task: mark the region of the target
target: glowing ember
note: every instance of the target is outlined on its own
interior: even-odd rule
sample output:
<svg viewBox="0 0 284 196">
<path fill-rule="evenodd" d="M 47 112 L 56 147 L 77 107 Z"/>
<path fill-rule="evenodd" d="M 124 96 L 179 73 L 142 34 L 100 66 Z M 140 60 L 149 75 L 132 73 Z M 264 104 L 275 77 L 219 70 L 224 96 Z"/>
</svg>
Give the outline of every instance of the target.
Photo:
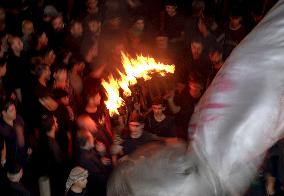
<svg viewBox="0 0 284 196">
<path fill-rule="evenodd" d="M 122 64 L 124 68 L 125 73 L 119 72 L 120 78 L 116 80 L 111 74 L 108 78 L 108 81 L 103 80 L 102 83 L 103 86 L 106 91 L 107 99 L 108 99 L 105 103 L 112 117 L 115 114 L 119 114 L 118 108 L 125 105 L 124 100 L 120 96 L 119 89 L 122 89 L 125 96 L 131 96 L 131 91 L 129 87 L 137 83 L 137 79 L 140 78 L 147 80 L 151 79 L 151 74 L 156 73 L 160 74 L 161 76 L 165 76 L 166 73 L 174 73 L 175 69 L 174 65 L 166 65 L 159 62 L 156 62 L 154 58 L 146 57 L 140 55 L 136 57 L 136 59 L 129 58 L 126 54 L 122 53 Z"/>
</svg>

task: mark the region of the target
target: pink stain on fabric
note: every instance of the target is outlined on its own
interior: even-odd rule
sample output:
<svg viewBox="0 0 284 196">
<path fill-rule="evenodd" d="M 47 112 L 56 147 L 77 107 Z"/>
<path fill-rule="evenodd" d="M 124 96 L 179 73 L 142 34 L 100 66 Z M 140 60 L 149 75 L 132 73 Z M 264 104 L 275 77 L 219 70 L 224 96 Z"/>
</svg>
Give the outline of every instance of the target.
<svg viewBox="0 0 284 196">
<path fill-rule="evenodd" d="M 221 92 L 230 91 L 234 89 L 234 84 L 232 80 L 226 77 L 223 77 L 216 85 L 216 91 Z"/>
<path fill-rule="evenodd" d="M 209 104 L 205 104 L 205 105 L 200 108 L 202 109 L 220 109 L 225 108 L 230 106 L 230 104 L 216 103 L 207 103 Z"/>
</svg>

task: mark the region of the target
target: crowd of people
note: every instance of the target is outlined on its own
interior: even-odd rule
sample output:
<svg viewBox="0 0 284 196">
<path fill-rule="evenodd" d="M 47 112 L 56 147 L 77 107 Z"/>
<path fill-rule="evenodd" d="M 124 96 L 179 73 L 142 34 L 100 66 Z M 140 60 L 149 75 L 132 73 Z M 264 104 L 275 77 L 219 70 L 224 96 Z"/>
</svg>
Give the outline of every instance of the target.
<svg viewBox="0 0 284 196">
<path fill-rule="evenodd" d="M 0 38 L 1 42 L 0 55 L 0 148 L 1 152 L 0 181 L 0 195 L 80 195 L 105 196 L 108 179 L 116 165 L 141 146 L 152 141 L 169 142 L 176 140 L 190 141 L 192 135 L 187 132 L 188 123 L 197 103 L 231 52 L 241 41 L 259 22 L 276 1 L 213 1 L 197 0 L 189 1 L 167 0 L 163 1 L 115 0 L 54 1 L 50 0 L 28 1 L 6 1 L 0 8 Z M 120 115 L 110 116 L 105 104 L 106 97 L 101 81 L 111 75 L 119 77 L 118 69 L 122 72 L 121 51 L 134 58 L 138 54 L 150 56 L 163 63 L 175 65 L 175 74 L 162 77 L 154 74 L 151 81 L 138 81 L 137 85 L 131 87 L 134 93 L 130 98 L 126 98 L 126 106 L 120 109 Z M 281 141 L 268 152 L 267 163 L 261 170 L 247 195 L 281 194 L 284 189 L 283 170 L 283 146 Z"/>
</svg>

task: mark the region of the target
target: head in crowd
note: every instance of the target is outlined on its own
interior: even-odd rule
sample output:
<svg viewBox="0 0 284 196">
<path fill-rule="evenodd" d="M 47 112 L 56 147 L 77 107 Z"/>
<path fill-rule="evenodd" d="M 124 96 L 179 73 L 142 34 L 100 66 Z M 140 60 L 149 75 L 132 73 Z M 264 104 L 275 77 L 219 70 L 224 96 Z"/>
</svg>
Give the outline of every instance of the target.
<svg viewBox="0 0 284 196">
<path fill-rule="evenodd" d="M 121 29 L 122 25 L 122 19 L 120 14 L 119 13 L 115 13 L 116 12 L 112 13 L 109 13 L 106 18 L 106 20 L 105 18 L 107 27 L 108 28 L 111 30 L 117 30 Z"/>
<path fill-rule="evenodd" d="M 56 8 L 52 5 L 48 5 L 44 8 L 43 13 L 43 21 L 47 22 L 51 22 L 53 18 L 59 15 L 59 13 Z"/>
<path fill-rule="evenodd" d="M 22 23 L 22 32 L 24 36 L 29 36 L 33 34 L 34 32 L 34 26 L 32 21 L 28 20 L 24 20 Z"/>
<path fill-rule="evenodd" d="M 40 129 L 41 127 L 42 133 L 43 133 L 49 136 L 54 136 L 55 138 L 55 134 L 58 129 L 58 126 L 56 117 L 50 114 L 45 114 L 41 116 Z"/>
<path fill-rule="evenodd" d="M 78 131 L 76 135 L 76 139 L 78 146 L 82 149 L 84 149 L 89 150 L 94 148 L 95 146 L 95 140 L 93 136 L 89 130 L 85 129 L 82 129 L 78 130 Z"/>
<path fill-rule="evenodd" d="M 132 29 L 137 33 L 140 33 L 144 31 L 145 29 L 145 17 L 140 15 L 135 17 L 134 18 L 132 25 Z"/>
<path fill-rule="evenodd" d="M 17 56 L 19 56 L 23 50 L 23 43 L 21 39 L 17 36 L 11 36 L 9 39 L 9 43 L 8 41 L 11 51 Z"/>
<path fill-rule="evenodd" d="M 99 11 L 98 2 L 99 4 L 98 0 L 88 0 L 86 1 L 87 13 L 90 14 L 94 14 L 98 12 Z"/>
<path fill-rule="evenodd" d="M 194 0 L 192 3 L 192 12 L 193 16 L 201 17 L 203 15 L 205 8 L 205 4 L 203 0 Z"/>
<path fill-rule="evenodd" d="M 1 108 L 1 112 L 3 120 L 7 123 L 9 123 L 13 122 L 16 118 L 17 113 L 14 101 L 10 99 L 4 100 L 4 103 L 1 103 L 2 107 Z"/>
<path fill-rule="evenodd" d="M 159 117 L 160 117 L 165 114 L 162 113 L 164 112 L 166 108 L 166 104 L 165 100 L 161 97 L 157 96 L 159 97 L 155 97 L 153 98 L 151 106 L 154 114 L 154 116 Z"/>
<path fill-rule="evenodd" d="M 102 97 L 102 88 L 98 82 L 100 81 L 95 79 L 91 80 L 91 78 L 88 83 L 84 87 L 83 94 L 85 101 L 86 108 L 87 107 L 99 107 L 97 106 L 101 105 Z"/>
<path fill-rule="evenodd" d="M 34 49 L 39 51 L 47 48 L 48 46 L 49 41 L 48 38 L 47 33 L 44 31 L 39 31 L 35 33 L 33 37 L 33 39 Z"/>
<path fill-rule="evenodd" d="M 193 37 L 190 43 L 190 47 L 193 60 L 198 60 L 201 56 L 203 52 L 204 48 L 204 44 L 202 38 L 200 36 L 197 36 Z"/>
<path fill-rule="evenodd" d="M 97 125 L 95 122 L 89 115 L 85 114 L 80 114 L 82 115 L 79 115 L 76 121 L 76 123 L 77 129 L 82 130 L 87 130 L 92 133 L 97 131 L 98 130 Z"/>
<path fill-rule="evenodd" d="M 235 30 L 239 29 L 242 25 L 242 13 L 239 7 L 235 7 L 233 8 L 232 9 L 230 15 L 230 19 L 229 26 L 231 30 Z"/>
<path fill-rule="evenodd" d="M 68 177 L 66 184 L 65 195 L 69 190 L 70 189 L 76 193 L 81 193 L 86 186 L 88 181 L 87 182 L 88 175 L 88 171 L 85 169 L 79 166 L 75 166 L 71 171 Z"/>
<path fill-rule="evenodd" d="M 140 116 L 131 116 L 129 119 L 128 124 L 130 133 L 130 137 L 134 139 L 136 139 L 142 136 L 144 128 L 144 119 L 143 117 L 139 115 Z"/>
<path fill-rule="evenodd" d="M 50 77 L 51 73 L 49 65 L 45 64 L 44 64 L 40 63 L 42 64 L 36 65 L 35 69 L 35 73 L 38 79 L 42 80 L 46 82 L 50 80 Z"/>
<path fill-rule="evenodd" d="M 212 62 L 213 67 L 215 70 L 219 70 L 221 67 L 223 63 L 222 54 L 222 49 L 218 46 L 214 46 L 209 49 L 209 57 L 211 64 Z"/>
<path fill-rule="evenodd" d="M 83 29 L 83 25 L 81 21 L 79 20 L 72 20 L 69 25 L 69 32 L 73 37 L 77 38 L 82 36 L 84 31 Z"/>
<path fill-rule="evenodd" d="M 100 17 L 92 15 L 88 16 L 87 16 L 85 20 L 84 28 L 86 31 L 86 33 L 92 34 L 97 36 L 100 35 L 101 30 L 101 26 L 102 22 Z"/>
<path fill-rule="evenodd" d="M 189 94 L 194 98 L 200 98 L 204 90 L 204 83 L 201 75 L 197 72 L 192 72 L 188 77 L 188 86 Z"/>
<path fill-rule="evenodd" d="M 86 63 L 92 64 L 96 59 L 98 55 L 98 41 L 96 39 L 92 39 L 88 38 L 89 39 L 84 39 L 84 40 L 81 46 L 80 51 L 82 52 L 80 52 L 84 59 Z"/>
<path fill-rule="evenodd" d="M 174 0 L 167 0 L 165 3 L 165 9 L 168 15 L 171 17 L 175 16 L 177 13 L 177 2 Z"/>
<path fill-rule="evenodd" d="M 84 60 L 82 59 L 80 55 L 73 55 L 70 57 L 69 64 L 69 68 L 72 73 L 75 73 L 81 76 L 83 73 L 85 66 Z"/>
<path fill-rule="evenodd" d="M 0 21 L 4 21 L 6 17 L 6 12 L 4 8 L 2 7 L 0 7 Z"/>
<path fill-rule="evenodd" d="M 67 68 L 65 66 L 61 65 L 57 65 L 53 71 L 53 74 L 54 82 L 53 86 L 56 88 L 66 89 L 68 86 L 68 81 Z"/>
<path fill-rule="evenodd" d="M 65 27 L 63 15 L 61 14 L 59 14 L 53 18 L 51 23 L 52 25 L 52 27 L 55 32 L 59 32 L 63 31 Z"/>
<path fill-rule="evenodd" d="M 17 163 L 8 163 L 7 170 L 7 177 L 10 182 L 20 182 L 21 179 L 23 175 L 23 171 L 22 166 Z"/>
<path fill-rule="evenodd" d="M 43 51 L 42 59 L 44 64 L 46 64 L 50 66 L 53 65 L 56 59 L 56 55 L 53 49 L 51 48 L 47 48 L 47 49 Z"/>
</svg>

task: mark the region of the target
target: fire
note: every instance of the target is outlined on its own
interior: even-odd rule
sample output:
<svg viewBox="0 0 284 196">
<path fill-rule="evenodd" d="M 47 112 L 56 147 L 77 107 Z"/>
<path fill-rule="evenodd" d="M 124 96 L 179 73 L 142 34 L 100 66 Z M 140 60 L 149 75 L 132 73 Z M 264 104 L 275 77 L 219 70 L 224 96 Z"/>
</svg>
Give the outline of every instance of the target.
<svg viewBox="0 0 284 196">
<path fill-rule="evenodd" d="M 156 73 L 161 74 L 159 75 L 164 76 L 168 73 L 174 73 L 175 69 L 175 65 L 166 65 L 159 62 L 156 62 L 154 58 L 149 57 L 145 57 L 141 55 L 137 55 L 135 59 L 131 58 L 122 52 L 122 64 L 124 69 L 124 73 L 118 71 L 121 78 L 116 79 L 111 75 L 109 76 L 107 81 L 103 80 L 102 84 L 106 92 L 107 98 L 105 103 L 112 117 L 115 114 L 119 114 L 118 108 L 125 105 L 124 100 L 119 96 L 120 89 L 122 89 L 124 96 L 131 96 L 131 91 L 129 87 L 137 83 L 137 79 L 142 78 L 145 80 L 151 79 L 151 74 Z"/>
</svg>

